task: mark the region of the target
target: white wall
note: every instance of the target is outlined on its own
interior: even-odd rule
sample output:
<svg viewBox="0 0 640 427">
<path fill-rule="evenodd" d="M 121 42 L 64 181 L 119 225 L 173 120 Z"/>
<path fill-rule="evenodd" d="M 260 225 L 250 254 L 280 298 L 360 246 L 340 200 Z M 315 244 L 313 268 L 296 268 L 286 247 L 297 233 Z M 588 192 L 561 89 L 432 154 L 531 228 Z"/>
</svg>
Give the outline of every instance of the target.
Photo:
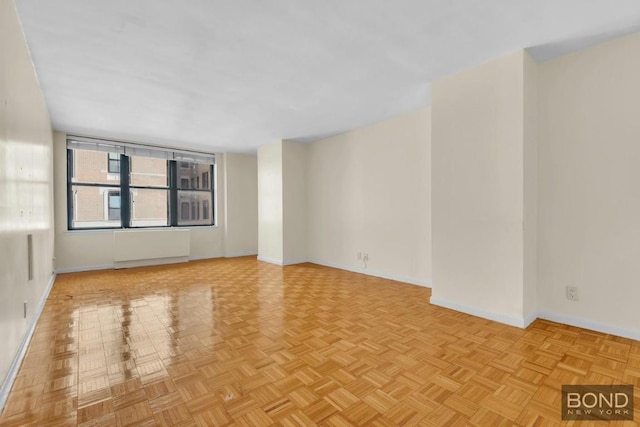
<svg viewBox="0 0 640 427">
<path fill-rule="evenodd" d="M 283 260 L 285 264 L 297 263 L 306 260 L 308 256 L 307 189 L 307 157 L 308 145 L 290 141 L 282 141 L 282 150 L 283 220 Z"/>
<path fill-rule="evenodd" d="M 522 326 L 526 323 L 524 309 L 524 244 L 523 223 L 525 219 L 524 122 L 524 72 L 526 53 L 520 51 L 434 82 L 432 89 L 432 164 L 433 302 L 511 324 Z"/>
<path fill-rule="evenodd" d="M 233 155 L 229 162 L 225 162 L 226 155 L 218 154 L 216 158 L 216 227 L 190 227 L 190 259 L 197 259 L 254 254 L 257 249 L 257 192 L 255 156 Z M 58 271 L 70 271 L 103 268 L 114 268 L 113 230 L 67 230 L 66 159 L 66 134 L 62 132 L 54 132 L 54 141 L 55 221 L 56 225 L 55 266 Z M 229 215 L 234 215 L 229 234 L 225 237 L 226 227 L 226 219 Z M 232 181 L 230 186 L 225 185 L 228 171 Z M 152 263 L 160 263 L 164 260 L 156 260 Z M 229 171 L 224 167 L 229 164 Z"/>
<path fill-rule="evenodd" d="M 538 65 L 526 52 L 523 56 L 523 92 L 524 96 L 523 101 L 523 145 L 524 164 L 523 169 L 524 186 L 523 191 L 524 202 L 523 233 L 523 269 L 523 318 L 534 321 L 537 311 L 537 292 L 538 280 L 537 276 L 538 200 L 538 145 L 539 137 L 538 126 Z"/>
<path fill-rule="evenodd" d="M 431 280 L 430 177 L 430 109 L 426 108 L 311 144 L 308 153 L 308 232 L 309 258 L 315 262 L 397 279 L 427 286 Z M 367 265 L 356 257 L 358 252 L 368 253 L 369 261 Z"/>
<path fill-rule="evenodd" d="M 539 190 L 539 235 L 538 244 L 539 306 L 544 316 L 640 339 L 640 174 L 640 54 L 640 34 L 636 33 L 539 65 L 540 103 Z M 578 286 L 580 300 L 576 302 L 565 299 L 565 286 Z"/>
<path fill-rule="evenodd" d="M 259 248 L 258 259 L 269 262 L 284 265 L 299 263 L 307 261 L 307 207 L 306 190 L 307 144 L 290 141 L 279 141 L 258 148 L 259 214 Z"/>
<path fill-rule="evenodd" d="M 283 211 L 282 152 L 282 141 L 278 141 L 258 148 L 258 221 L 259 225 L 258 236 L 258 258 L 263 260 L 281 264 L 283 260 L 283 225 L 282 221 Z"/>
<path fill-rule="evenodd" d="M 224 158 L 225 181 L 226 187 L 224 193 L 226 198 L 225 205 L 225 255 L 226 257 L 258 254 L 258 201 L 257 156 L 232 153 L 225 153 Z"/>
<path fill-rule="evenodd" d="M 52 200 L 52 167 L 51 156 L 52 146 L 51 127 L 48 113 L 22 32 L 13 1 L 1 1 L 0 6 L 0 67 L 2 78 L 0 82 L 0 345 L 0 381 L 8 388 L 7 374 L 28 329 L 33 323 L 37 308 L 46 296 L 52 275 L 53 241 L 54 243 Z M 34 249 L 33 280 L 28 280 L 27 234 L 33 234 Z M 27 319 L 23 314 L 23 301 L 28 301 Z M 7 390 L 2 387 L 0 395 L 0 408 L 3 395 Z"/>
</svg>

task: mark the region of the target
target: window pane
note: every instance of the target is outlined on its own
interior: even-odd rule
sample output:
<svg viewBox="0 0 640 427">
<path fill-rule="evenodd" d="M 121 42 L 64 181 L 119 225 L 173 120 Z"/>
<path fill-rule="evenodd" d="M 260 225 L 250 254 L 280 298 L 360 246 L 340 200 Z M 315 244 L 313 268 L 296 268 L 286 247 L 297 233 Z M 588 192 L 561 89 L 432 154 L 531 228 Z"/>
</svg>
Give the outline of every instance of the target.
<svg viewBox="0 0 640 427">
<path fill-rule="evenodd" d="M 153 186 L 166 187 L 168 184 L 168 172 L 167 161 L 163 159 L 135 156 L 130 157 L 131 172 L 130 175 L 130 184 L 136 186 Z"/>
<path fill-rule="evenodd" d="M 107 193 L 108 215 L 108 221 L 120 221 L 121 217 L 121 200 L 119 191 L 110 191 Z"/>
<path fill-rule="evenodd" d="M 74 185 L 72 188 L 72 198 L 73 214 L 71 223 L 73 228 L 87 228 L 120 227 L 121 225 L 120 221 L 121 203 L 119 189 L 107 187 L 87 187 Z"/>
<path fill-rule="evenodd" d="M 211 192 L 183 191 L 178 191 L 179 205 L 180 207 L 179 212 L 178 225 L 212 225 L 211 200 Z M 203 207 L 206 206 L 206 217 L 203 211 Z"/>
<path fill-rule="evenodd" d="M 120 173 L 120 155 L 117 153 L 108 153 L 108 172 L 111 173 Z"/>
<path fill-rule="evenodd" d="M 206 200 L 202 202 L 202 219 L 209 219 L 209 202 L 210 201 Z"/>
<path fill-rule="evenodd" d="M 203 219 L 209 219 L 210 208 L 209 207 L 209 202 L 208 200 L 204 200 L 203 203 Z"/>
<path fill-rule="evenodd" d="M 161 226 L 168 226 L 168 190 L 152 189 L 131 189 L 131 227 Z"/>
<path fill-rule="evenodd" d="M 181 214 L 180 218 L 184 220 L 189 220 L 190 218 L 190 203 L 188 202 L 181 202 Z"/>
<path fill-rule="evenodd" d="M 114 185 L 119 185 L 120 181 L 119 166 L 120 168 L 120 155 L 117 153 L 110 153 L 97 151 L 73 149 L 73 161 L 72 182 L 96 183 Z"/>
<path fill-rule="evenodd" d="M 211 165 L 207 164 L 202 164 L 183 162 L 177 164 L 179 189 L 203 189 L 207 190 L 211 188 L 209 176 Z"/>
</svg>

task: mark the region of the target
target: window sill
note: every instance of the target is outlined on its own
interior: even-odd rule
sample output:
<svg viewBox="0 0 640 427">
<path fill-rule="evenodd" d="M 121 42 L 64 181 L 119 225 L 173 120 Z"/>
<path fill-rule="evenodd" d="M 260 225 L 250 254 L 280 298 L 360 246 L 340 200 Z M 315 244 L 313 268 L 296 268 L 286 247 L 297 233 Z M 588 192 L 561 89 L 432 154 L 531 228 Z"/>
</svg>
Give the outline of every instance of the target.
<svg viewBox="0 0 640 427">
<path fill-rule="evenodd" d="M 162 227 L 143 227 L 121 228 L 94 228 L 66 230 L 63 233 L 74 234 L 105 233 L 117 231 L 127 231 L 148 230 L 152 231 L 173 230 L 180 230 L 182 229 L 187 230 L 194 229 L 198 230 L 205 229 L 218 229 L 220 225 L 188 225 L 190 226 Z"/>
</svg>

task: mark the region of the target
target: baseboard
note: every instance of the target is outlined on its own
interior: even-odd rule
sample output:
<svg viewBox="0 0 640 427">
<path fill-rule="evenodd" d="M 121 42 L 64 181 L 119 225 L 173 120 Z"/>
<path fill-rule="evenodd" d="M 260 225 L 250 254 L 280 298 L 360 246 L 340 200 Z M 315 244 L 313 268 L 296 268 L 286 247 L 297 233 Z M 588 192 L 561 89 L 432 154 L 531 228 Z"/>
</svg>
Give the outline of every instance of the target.
<svg viewBox="0 0 640 427">
<path fill-rule="evenodd" d="M 526 328 L 530 325 L 538 318 L 538 313 L 536 312 L 534 312 L 527 316 L 524 318 L 524 324 L 523 328 Z"/>
<path fill-rule="evenodd" d="M 373 271 L 368 269 L 348 266 L 327 262 L 316 259 L 308 259 L 307 262 L 338 269 L 371 276 L 387 279 L 419 286 L 430 288 L 431 286 L 431 282 L 407 277 Z"/>
<path fill-rule="evenodd" d="M 286 260 L 282 262 L 282 265 L 285 266 L 298 264 L 310 262 L 310 260 L 306 258 L 304 258 L 300 259 Z"/>
<path fill-rule="evenodd" d="M 66 268 L 62 268 L 56 269 L 56 274 L 71 273 L 78 272 L 93 271 L 97 270 L 114 269 L 116 264 L 103 264 L 101 265 L 94 265 L 75 267 Z"/>
<path fill-rule="evenodd" d="M 258 261 L 268 262 L 269 263 L 281 266 L 285 266 L 303 263 L 310 262 L 310 260 L 306 258 L 289 260 L 278 260 L 271 258 L 258 255 L 257 257 Z"/>
<path fill-rule="evenodd" d="M 545 310 L 542 310 L 537 313 L 538 318 L 569 325 L 608 334 L 640 341 L 640 330 L 621 327 L 584 318 Z"/>
<path fill-rule="evenodd" d="M 57 275 L 55 271 L 50 278 L 46 288 L 43 293 L 41 300 L 33 314 L 31 321 L 25 333 L 23 340 L 4 380 L 0 389 L 0 414 L 2 413 L 3 409 L 19 370 L 34 332 L 36 325 L 40 317 L 56 278 Z"/>
<path fill-rule="evenodd" d="M 223 256 L 226 258 L 231 258 L 249 256 L 256 256 L 258 252 L 254 251 L 248 251 L 250 252 L 245 252 L 226 254 Z"/>
<path fill-rule="evenodd" d="M 282 260 L 278 260 L 271 258 L 258 255 L 257 258 L 257 260 L 281 266 L 283 266 L 283 262 Z"/>
<path fill-rule="evenodd" d="M 430 300 L 431 304 L 450 309 L 478 317 L 520 328 L 524 328 L 536 319 L 529 319 L 533 316 L 529 316 L 526 318 L 521 318 L 513 317 L 473 307 L 463 305 L 444 299 L 432 296 Z"/>
<path fill-rule="evenodd" d="M 196 261 L 210 259 L 216 259 L 221 258 L 224 256 L 222 255 L 204 255 L 200 256 L 192 256 L 188 257 L 188 261 Z"/>
<path fill-rule="evenodd" d="M 113 267 L 116 269 L 130 268 L 152 266 L 171 264 L 181 263 L 188 262 L 191 258 L 184 256 L 186 257 L 178 257 L 158 258 L 142 260 L 122 261 L 116 262 Z"/>
<path fill-rule="evenodd" d="M 131 261 L 121 262 L 110 264 L 94 265 L 75 267 L 57 269 L 56 272 L 58 274 L 80 272 L 100 270 L 137 267 L 142 266 L 159 265 L 184 262 L 189 261 L 194 261 L 206 259 L 214 259 L 223 257 L 223 255 L 207 255 L 205 256 L 183 257 L 158 260 Z M 233 256 L 225 255 L 224 257 L 240 256 L 257 255 L 254 253 L 248 253 L 245 255 L 231 255 Z"/>
</svg>

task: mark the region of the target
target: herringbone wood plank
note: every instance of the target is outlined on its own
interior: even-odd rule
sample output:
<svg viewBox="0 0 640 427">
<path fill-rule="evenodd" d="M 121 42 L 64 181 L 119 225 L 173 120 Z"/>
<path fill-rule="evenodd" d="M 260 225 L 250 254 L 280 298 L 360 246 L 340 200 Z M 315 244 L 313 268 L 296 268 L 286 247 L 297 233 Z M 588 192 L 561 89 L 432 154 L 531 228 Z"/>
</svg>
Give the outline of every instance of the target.
<svg viewBox="0 0 640 427">
<path fill-rule="evenodd" d="M 249 426 L 452 425 L 560 425 L 560 385 L 629 383 L 635 386 L 636 421 L 640 421 L 640 342 L 540 320 L 525 331 L 430 305 L 428 289 L 310 264 L 278 267 L 248 257 L 155 267 L 58 275 L 0 420 L 2 426 L 27 425 L 135 426 L 146 425 Z"/>
</svg>

